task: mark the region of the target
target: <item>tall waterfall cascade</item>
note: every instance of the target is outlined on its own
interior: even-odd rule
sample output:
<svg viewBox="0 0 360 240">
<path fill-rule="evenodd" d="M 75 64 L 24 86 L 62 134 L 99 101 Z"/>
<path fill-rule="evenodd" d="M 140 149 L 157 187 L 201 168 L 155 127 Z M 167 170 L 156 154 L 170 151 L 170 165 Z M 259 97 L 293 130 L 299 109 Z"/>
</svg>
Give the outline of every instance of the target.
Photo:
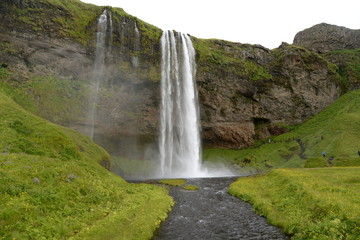
<svg viewBox="0 0 360 240">
<path fill-rule="evenodd" d="M 105 76 L 105 59 L 108 51 L 106 41 L 109 33 L 110 35 L 110 41 L 112 36 L 112 24 L 111 13 L 106 10 L 105 9 L 98 19 L 97 26 L 96 41 L 95 58 L 93 74 L 92 79 L 91 95 L 89 105 L 88 121 L 89 129 L 88 134 L 93 140 L 95 131 L 96 117 L 96 107 L 98 99 L 100 85 Z M 111 46 L 109 45 L 109 50 Z"/>
<path fill-rule="evenodd" d="M 159 150 L 160 160 L 160 177 L 198 177 L 203 174 L 201 170 L 201 149 L 200 137 L 199 110 L 197 93 L 195 81 L 196 66 L 195 65 L 195 51 L 189 36 L 179 33 L 175 35 L 172 31 L 164 31 L 161 40 L 162 61 L 161 62 L 161 85 L 160 128 Z"/>
<path fill-rule="evenodd" d="M 136 23 L 135 21 L 134 32 L 134 46 L 133 46 L 136 53 L 137 54 L 140 49 L 140 33 Z M 136 55 L 132 57 L 132 63 L 134 68 L 137 68 L 139 65 L 139 60 L 137 55 Z"/>
</svg>

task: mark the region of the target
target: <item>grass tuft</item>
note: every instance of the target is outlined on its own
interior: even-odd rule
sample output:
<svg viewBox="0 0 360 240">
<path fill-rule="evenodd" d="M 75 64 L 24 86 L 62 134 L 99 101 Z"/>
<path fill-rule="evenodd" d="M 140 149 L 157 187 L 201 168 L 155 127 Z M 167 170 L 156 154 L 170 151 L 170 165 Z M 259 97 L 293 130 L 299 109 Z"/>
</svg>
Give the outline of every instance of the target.
<svg viewBox="0 0 360 240">
<path fill-rule="evenodd" d="M 194 185 L 186 185 L 182 187 L 184 190 L 195 191 L 199 189 L 199 187 Z"/>
<path fill-rule="evenodd" d="M 184 179 L 162 179 L 164 180 L 160 180 L 159 183 L 162 184 L 168 185 L 171 186 L 181 186 L 185 184 L 186 184 L 186 180 Z"/>
</svg>

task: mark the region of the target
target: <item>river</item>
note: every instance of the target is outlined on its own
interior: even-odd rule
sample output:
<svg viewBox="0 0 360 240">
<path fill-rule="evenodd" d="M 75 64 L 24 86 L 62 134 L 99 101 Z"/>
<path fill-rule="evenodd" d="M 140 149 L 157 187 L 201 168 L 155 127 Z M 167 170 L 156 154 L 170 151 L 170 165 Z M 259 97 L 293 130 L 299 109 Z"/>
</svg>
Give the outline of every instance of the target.
<svg viewBox="0 0 360 240">
<path fill-rule="evenodd" d="M 251 205 L 227 193 L 227 187 L 237 178 L 204 178 L 200 179 L 188 179 L 186 184 L 192 184 L 201 188 L 195 191 L 189 191 L 185 190 L 180 187 L 171 187 L 170 194 L 176 202 L 167 220 L 161 224 L 160 228 L 156 231 L 153 240 L 184 240 L 189 239 L 193 240 L 202 239 L 212 240 L 221 239 L 242 239 L 250 240 L 254 239 L 261 240 L 289 239 L 280 229 L 267 223 L 266 219 L 254 213 Z"/>
</svg>

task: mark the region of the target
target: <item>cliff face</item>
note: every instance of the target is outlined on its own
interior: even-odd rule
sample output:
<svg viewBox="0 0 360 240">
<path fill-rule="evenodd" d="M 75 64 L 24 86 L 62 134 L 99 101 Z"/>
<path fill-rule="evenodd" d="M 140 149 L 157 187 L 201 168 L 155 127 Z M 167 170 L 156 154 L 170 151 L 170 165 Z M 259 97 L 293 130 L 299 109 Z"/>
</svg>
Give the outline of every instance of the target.
<svg viewBox="0 0 360 240">
<path fill-rule="evenodd" d="M 258 45 L 248 45 L 217 40 L 207 40 L 192 38 L 197 54 L 197 82 L 199 93 L 203 141 L 207 146 L 242 147 L 250 145 L 255 138 L 263 138 L 286 131 L 281 125 L 299 123 L 322 110 L 340 95 L 341 78 L 336 71 L 336 66 L 330 63 L 321 56 L 303 48 L 283 43 L 278 49 L 270 50 Z M 95 56 L 95 37 L 97 18 L 105 9 L 77 1 L 45 0 L 36 1 L 26 0 L 11 1 L 0 1 L 0 14 L 4 20 L 0 25 L 0 77 L 1 87 L 23 106 L 35 113 L 52 121 L 84 131 L 87 126 L 88 103 Z M 160 73 L 160 42 L 161 30 L 125 13 L 122 9 L 107 8 L 112 20 L 112 31 L 108 32 L 107 47 L 108 51 L 105 61 L 105 76 L 101 84 L 97 111 L 95 140 L 112 152 L 120 152 L 123 156 L 128 152 L 145 152 L 143 147 L 134 150 L 133 146 L 142 146 L 150 144 L 151 148 L 155 147 L 158 132 Z M 135 158 L 144 158 L 141 153 Z"/>
<path fill-rule="evenodd" d="M 280 124 L 295 124 L 305 120 L 322 110 L 339 96 L 339 78 L 332 65 L 320 56 L 302 48 L 292 46 L 284 43 L 279 48 L 272 51 L 262 47 L 232 43 L 217 40 L 211 41 L 207 40 L 208 48 L 199 47 L 207 44 L 195 39 L 195 45 L 198 51 L 198 84 L 201 106 L 201 114 L 203 122 L 203 136 L 204 142 L 215 146 L 238 147 L 247 146 L 253 142 L 254 138 L 263 138 L 282 133 L 287 130 L 282 128 Z"/>
<path fill-rule="evenodd" d="M 336 50 L 349 49 L 353 49 L 360 48 L 360 30 L 354 30 L 324 23 L 321 23 L 297 33 L 292 44 L 308 48 L 309 49 L 320 52 L 326 52 Z"/>
<path fill-rule="evenodd" d="M 343 84 L 342 85 L 343 91 L 347 91 L 357 89 L 360 87 L 360 68 L 359 64 L 360 60 L 360 30 L 354 30 L 324 23 L 322 23 L 299 32 L 295 37 L 293 43 L 294 45 L 301 46 L 319 53 L 329 61 L 337 65 L 338 71 L 341 76 Z"/>
</svg>

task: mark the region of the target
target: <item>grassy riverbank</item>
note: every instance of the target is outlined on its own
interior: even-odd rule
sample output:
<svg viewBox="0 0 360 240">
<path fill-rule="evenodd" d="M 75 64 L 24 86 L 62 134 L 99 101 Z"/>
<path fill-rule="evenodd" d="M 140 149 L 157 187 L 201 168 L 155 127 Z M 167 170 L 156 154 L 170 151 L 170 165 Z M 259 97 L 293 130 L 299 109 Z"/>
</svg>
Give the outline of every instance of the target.
<svg viewBox="0 0 360 240">
<path fill-rule="evenodd" d="M 292 235 L 292 239 L 312 239 L 316 240 L 327 239 L 359 239 L 360 235 L 360 206 L 359 202 L 360 196 L 360 167 L 351 167 L 347 168 L 328 168 L 306 169 L 295 169 L 291 170 L 283 169 L 274 170 L 264 175 L 241 178 L 229 186 L 229 193 L 253 204 L 255 211 L 260 214 L 266 217 L 271 224 L 282 227 L 287 234 Z"/>
<path fill-rule="evenodd" d="M 169 197 L 165 188 L 144 184 L 129 184 L 100 165 L 109 166 L 109 156 L 105 150 L 95 144 L 87 137 L 69 129 L 58 126 L 29 113 L 0 92 L 0 239 L 60 239 L 64 238 L 85 239 L 150 239 L 153 232 L 166 217 L 174 201 Z"/>
</svg>

